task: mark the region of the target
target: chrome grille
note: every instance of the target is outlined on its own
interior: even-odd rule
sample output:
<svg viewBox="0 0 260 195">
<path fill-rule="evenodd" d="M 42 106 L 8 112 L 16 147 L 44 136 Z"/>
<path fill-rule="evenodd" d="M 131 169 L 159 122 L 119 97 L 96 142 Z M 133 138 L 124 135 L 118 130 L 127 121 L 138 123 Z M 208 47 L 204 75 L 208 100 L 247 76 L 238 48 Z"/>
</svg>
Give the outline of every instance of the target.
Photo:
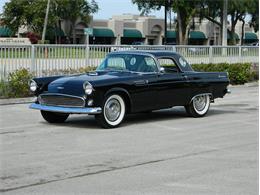
<svg viewBox="0 0 260 195">
<path fill-rule="evenodd" d="M 84 107 L 85 105 L 85 101 L 84 99 L 80 97 L 67 95 L 61 94 L 42 94 L 44 95 L 40 95 L 38 98 L 39 103 L 43 105 L 55 106 L 70 107 Z"/>
</svg>

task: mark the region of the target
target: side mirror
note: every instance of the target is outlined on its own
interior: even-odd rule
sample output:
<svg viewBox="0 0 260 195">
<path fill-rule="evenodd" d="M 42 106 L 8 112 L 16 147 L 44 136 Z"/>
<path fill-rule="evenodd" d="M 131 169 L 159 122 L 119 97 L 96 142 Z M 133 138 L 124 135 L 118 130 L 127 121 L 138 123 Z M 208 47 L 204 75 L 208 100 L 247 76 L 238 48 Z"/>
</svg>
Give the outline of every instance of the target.
<svg viewBox="0 0 260 195">
<path fill-rule="evenodd" d="M 165 72 L 165 68 L 164 67 L 160 67 L 159 72 L 159 73 L 164 74 Z"/>
</svg>

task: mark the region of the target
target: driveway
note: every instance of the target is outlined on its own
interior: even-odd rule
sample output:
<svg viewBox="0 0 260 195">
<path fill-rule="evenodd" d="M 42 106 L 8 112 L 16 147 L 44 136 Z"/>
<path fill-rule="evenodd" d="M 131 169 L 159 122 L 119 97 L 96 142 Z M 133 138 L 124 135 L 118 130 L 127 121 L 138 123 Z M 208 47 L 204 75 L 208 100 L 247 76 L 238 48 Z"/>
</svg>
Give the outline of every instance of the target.
<svg viewBox="0 0 260 195">
<path fill-rule="evenodd" d="M 77 115 L 71 116 L 66 123 L 57 125 L 49 124 L 42 119 L 38 111 L 28 109 L 28 104 L 6 105 L 0 106 L 0 136 L 1 140 L 0 151 L 1 166 L 0 175 L 0 189 L 3 194 L 140 194 L 211 194 L 258 195 L 258 187 L 258 86 L 236 86 L 231 88 L 232 92 L 223 99 L 218 99 L 212 104 L 208 116 L 201 118 L 189 118 L 182 107 L 158 111 L 148 114 L 137 114 L 128 116 L 122 126 L 116 129 L 101 129 L 96 123 L 93 116 Z"/>
</svg>

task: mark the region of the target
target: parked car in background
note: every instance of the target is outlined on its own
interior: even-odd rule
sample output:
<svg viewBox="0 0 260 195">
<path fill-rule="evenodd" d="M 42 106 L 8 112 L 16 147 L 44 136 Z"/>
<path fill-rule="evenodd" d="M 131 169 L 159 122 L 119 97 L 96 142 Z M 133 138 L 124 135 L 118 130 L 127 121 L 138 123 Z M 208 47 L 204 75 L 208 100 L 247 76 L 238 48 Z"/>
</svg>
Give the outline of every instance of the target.
<svg viewBox="0 0 260 195">
<path fill-rule="evenodd" d="M 259 46 L 259 42 L 255 42 L 255 43 L 250 44 L 253 46 Z"/>
<path fill-rule="evenodd" d="M 176 42 L 167 42 L 166 45 L 177 45 Z"/>
<path fill-rule="evenodd" d="M 177 53 L 168 51 L 147 51 L 134 50 L 130 51 L 120 51 L 109 53 L 102 63 L 97 67 L 96 71 L 78 75 L 35 78 L 30 82 L 30 89 L 37 97 L 36 102 L 30 105 L 30 108 L 40 110 L 42 115 L 45 120 L 51 123 L 58 123 L 63 122 L 68 118 L 70 114 L 84 114 L 95 115 L 96 120 L 102 127 L 107 128 L 118 127 L 124 120 L 126 114 L 142 112 L 174 107 L 175 106 L 184 106 L 189 115 L 195 117 L 203 117 L 208 111 L 211 103 L 217 98 L 222 98 L 228 91 L 229 80 L 227 72 L 195 72 L 186 60 L 182 56 Z"/>
<path fill-rule="evenodd" d="M 132 45 L 144 45 L 144 42 L 140 41 L 135 41 L 137 42 L 133 42 Z"/>
</svg>

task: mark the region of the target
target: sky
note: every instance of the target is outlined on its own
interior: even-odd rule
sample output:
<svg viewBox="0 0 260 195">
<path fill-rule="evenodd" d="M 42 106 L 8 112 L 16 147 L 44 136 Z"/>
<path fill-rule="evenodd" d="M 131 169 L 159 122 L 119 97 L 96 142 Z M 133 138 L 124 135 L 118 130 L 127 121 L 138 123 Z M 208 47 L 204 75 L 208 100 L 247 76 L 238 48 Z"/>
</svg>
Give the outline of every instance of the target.
<svg viewBox="0 0 260 195">
<path fill-rule="evenodd" d="M 112 15 L 120 15 L 124 13 L 139 14 L 141 13 L 138 10 L 137 5 L 134 4 L 133 5 L 131 0 L 96 0 L 99 6 L 100 11 L 99 9 L 98 13 L 94 14 L 94 19 L 106 19 L 111 18 Z M 152 11 L 150 15 L 155 15 L 160 18 L 164 18 L 164 11 L 163 9 L 159 11 Z"/>
<path fill-rule="evenodd" d="M 124 13 L 139 14 L 141 13 L 138 10 L 137 5 L 132 4 L 132 1 L 130 0 L 96 0 L 96 3 L 97 1 L 99 7 L 99 11 L 95 14 L 93 15 L 94 17 L 94 19 L 108 19 L 112 17 L 112 15 L 120 15 Z M 164 18 L 164 11 L 163 9 L 159 11 L 152 11 L 150 15 L 154 15 L 159 18 Z M 4 4 L 10 0 L 0 0 L 0 13 L 2 13 Z"/>
</svg>

